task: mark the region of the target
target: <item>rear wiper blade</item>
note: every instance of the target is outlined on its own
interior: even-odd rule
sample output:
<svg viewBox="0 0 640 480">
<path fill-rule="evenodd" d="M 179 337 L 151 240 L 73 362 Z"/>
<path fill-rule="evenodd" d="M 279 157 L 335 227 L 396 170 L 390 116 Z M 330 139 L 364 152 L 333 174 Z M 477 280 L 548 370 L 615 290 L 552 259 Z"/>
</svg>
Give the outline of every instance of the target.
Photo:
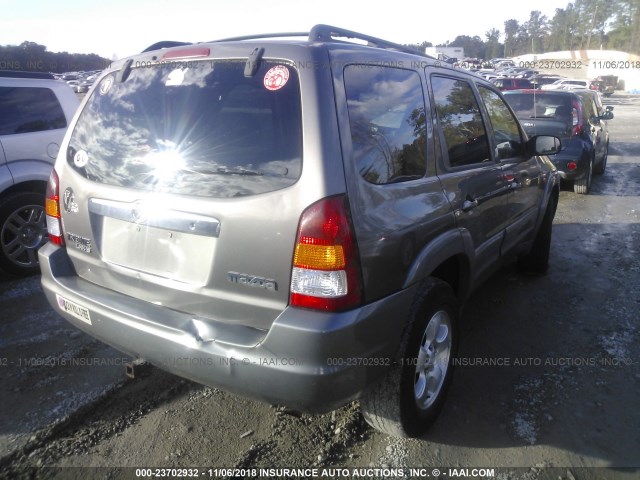
<svg viewBox="0 0 640 480">
<path fill-rule="evenodd" d="M 245 167 L 230 168 L 222 166 L 218 166 L 214 168 L 191 168 L 190 170 L 196 173 L 211 175 L 231 175 L 254 176 L 263 176 L 265 173 L 244 168 Z"/>
</svg>

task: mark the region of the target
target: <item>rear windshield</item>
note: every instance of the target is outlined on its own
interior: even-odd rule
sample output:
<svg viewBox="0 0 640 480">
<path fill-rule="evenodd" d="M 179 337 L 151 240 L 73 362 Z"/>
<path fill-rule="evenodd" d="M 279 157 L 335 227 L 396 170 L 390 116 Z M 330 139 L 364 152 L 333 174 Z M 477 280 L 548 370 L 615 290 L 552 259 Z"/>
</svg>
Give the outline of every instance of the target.
<svg viewBox="0 0 640 480">
<path fill-rule="evenodd" d="M 553 118 L 562 120 L 571 123 L 572 115 L 572 106 L 571 97 L 568 95 L 548 93 L 541 94 L 537 93 L 507 93 L 505 97 L 519 119 L 541 118 Z"/>
<path fill-rule="evenodd" d="M 66 162 L 89 180 L 109 185 L 175 194 L 224 198 L 257 194 L 285 188 L 298 181 L 302 166 L 301 116 L 299 82 L 296 70 L 283 63 L 263 61 L 257 73 L 249 78 L 244 76 L 245 61 L 199 61 L 178 68 L 169 64 L 157 66 L 134 68 L 122 83 L 117 80 L 116 72 L 103 78 L 81 113 L 69 143 Z"/>
</svg>

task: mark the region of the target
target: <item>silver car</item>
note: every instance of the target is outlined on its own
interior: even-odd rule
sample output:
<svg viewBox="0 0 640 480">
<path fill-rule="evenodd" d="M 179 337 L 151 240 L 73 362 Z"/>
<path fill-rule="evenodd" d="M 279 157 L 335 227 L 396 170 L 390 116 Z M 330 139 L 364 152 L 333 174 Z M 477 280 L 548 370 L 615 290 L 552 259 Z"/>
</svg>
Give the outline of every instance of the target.
<svg viewBox="0 0 640 480">
<path fill-rule="evenodd" d="M 80 103 L 69 86 L 48 74 L 32 72 L 0 71 L 0 270 L 17 275 L 26 275 L 39 272 L 37 250 L 47 239 L 44 211 L 44 197 L 47 182 L 67 128 Z"/>
<path fill-rule="evenodd" d="M 43 288 L 51 305 L 72 324 L 124 352 L 192 380 L 305 411 L 328 411 L 358 398 L 369 424 L 394 436 L 419 436 L 437 416 L 452 378 L 460 306 L 472 290 L 510 255 L 519 255 L 522 269 L 541 274 L 547 270 L 553 218 L 558 197 L 558 177 L 546 155 L 560 149 L 557 137 L 528 138 L 501 95 L 491 84 L 475 75 L 448 67 L 401 45 L 334 27 L 318 25 L 304 38 L 247 37 L 194 45 L 167 43 L 113 65 L 95 84 L 65 139 L 52 174 L 46 204 L 50 242 L 40 250 Z M 358 37 L 372 46 L 339 41 L 335 37 Z"/>
</svg>

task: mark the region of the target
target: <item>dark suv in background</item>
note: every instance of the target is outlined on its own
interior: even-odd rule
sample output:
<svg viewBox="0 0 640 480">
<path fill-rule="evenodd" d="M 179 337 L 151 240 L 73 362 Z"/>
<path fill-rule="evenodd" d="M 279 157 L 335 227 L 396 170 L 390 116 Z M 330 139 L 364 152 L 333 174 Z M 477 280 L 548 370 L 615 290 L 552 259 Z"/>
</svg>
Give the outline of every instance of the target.
<svg viewBox="0 0 640 480">
<path fill-rule="evenodd" d="M 196 381 L 302 410 L 325 411 L 359 398 L 366 420 L 377 429 L 398 436 L 419 436 L 437 416 L 452 378 L 460 308 L 470 292 L 512 255 L 518 255 L 521 269 L 539 274 L 546 272 L 558 190 L 557 172 L 546 156 L 561 148 L 555 136 L 528 137 L 496 88 L 476 75 L 455 69 L 394 43 L 334 27 L 318 25 L 303 37 L 284 34 L 239 38 L 193 45 L 168 43 L 114 64 L 98 81 L 66 137 L 50 179 L 46 203 L 50 242 L 40 249 L 43 288 L 53 308 L 77 327 L 129 354 Z M 368 47 L 348 41 L 348 37 L 365 40 Z"/>
<path fill-rule="evenodd" d="M 50 74 L 30 72 L 0 71 L 0 270 L 19 275 L 26 275 L 38 272 L 38 261 L 37 250 L 47 239 L 44 211 L 44 202 L 46 185 L 66 129 L 79 104 L 78 98 L 67 84 L 56 79 Z"/>
<path fill-rule="evenodd" d="M 590 90 L 576 90 L 570 91 L 521 90 L 505 92 L 506 98 L 529 135 L 553 135 L 562 139 L 562 151 L 551 159 L 558 169 L 562 180 L 571 185 L 576 193 L 587 194 L 591 187 L 593 173 L 601 174 L 605 171 L 608 157 L 609 135 L 606 121 L 613 119 L 613 107 L 604 107 L 597 92 Z"/>
</svg>

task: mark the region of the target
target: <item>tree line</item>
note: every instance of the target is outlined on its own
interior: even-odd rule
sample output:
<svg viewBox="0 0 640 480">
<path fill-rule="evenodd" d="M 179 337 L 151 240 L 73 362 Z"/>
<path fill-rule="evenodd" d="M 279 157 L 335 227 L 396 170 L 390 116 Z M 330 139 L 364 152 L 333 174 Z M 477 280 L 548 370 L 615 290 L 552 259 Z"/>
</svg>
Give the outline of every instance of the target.
<svg viewBox="0 0 640 480">
<path fill-rule="evenodd" d="M 485 32 L 484 39 L 479 36 L 458 35 L 453 41 L 436 46 L 463 47 L 466 56 L 484 59 L 515 56 L 532 53 L 537 54 L 555 51 L 591 49 L 617 50 L 640 55 L 640 0 L 576 0 L 561 8 L 557 8 L 553 17 L 549 18 L 537 10 L 531 11 L 528 20 L 521 23 L 514 18 L 504 22 L 503 29 L 491 28 Z M 109 61 L 95 54 L 76 54 L 65 52 L 48 52 L 46 46 L 26 41 L 17 46 L 0 46 L 0 69 L 36 71 L 58 73 L 77 71 L 101 70 L 109 66 Z M 433 43 L 425 41 L 411 46 L 422 52 Z"/>
<path fill-rule="evenodd" d="M 95 54 L 82 54 L 63 52 L 47 52 L 47 47 L 33 42 L 26 41 L 16 46 L 12 45 L 0 46 L 0 70 L 14 70 L 38 72 L 65 73 L 64 72 L 101 70 L 109 66 L 109 61 Z"/>
<path fill-rule="evenodd" d="M 531 11 L 528 20 L 522 23 L 512 18 L 505 22 L 502 30 L 494 27 L 485 32 L 484 39 L 479 36 L 458 35 L 453 41 L 435 46 L 463 47 L 467 57 L 486 59 L 501 57 L 510 57 L 533 53 L 537 54 L 555 51 L 591 49 L 617 50 L 640 55 L 640 0 L 576 0 L 567 4 L 566 8 L 557 8 L 553 17 L 549 18 L 537 10 Z M 426 42 L 410 45 L 423 52 L 425 48 L 434 44 Z"/>
</svg>

